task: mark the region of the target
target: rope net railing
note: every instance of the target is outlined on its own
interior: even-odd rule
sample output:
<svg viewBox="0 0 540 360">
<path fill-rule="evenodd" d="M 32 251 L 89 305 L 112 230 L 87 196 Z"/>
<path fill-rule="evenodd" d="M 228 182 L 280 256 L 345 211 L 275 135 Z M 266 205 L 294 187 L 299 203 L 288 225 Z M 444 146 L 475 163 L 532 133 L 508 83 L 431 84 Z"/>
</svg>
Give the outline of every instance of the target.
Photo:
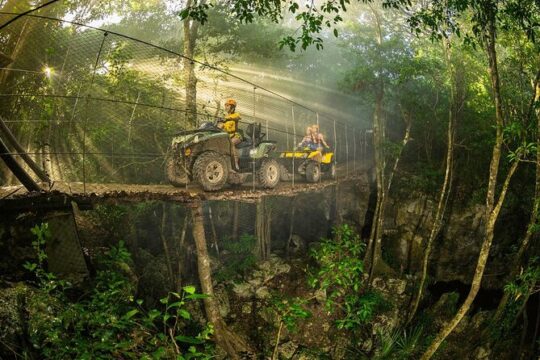
<svg viewBox="0 0 540 360">
<path fill-rule="evenodd" d="M 368 135 L 354 112 L 346 112 L 347 105 L 336 104 L 339 111 L 332 115 L 310 108 L 267 87 L 273 81 L 261 79 L 258 83 L 192 59 L 197 78 L 195 110 L 186 105 L 186 90 L 185 57 L 181 54 L 119 34 L 68 21 L 33 14 L 21 18 L 0 31 L 0 49 L 14 61 L 0 68 L 0 115 L 28 154 L 47 169 L 52 180 L 65 182 L 152 184 L 167 182 L 163 171 L 166 153 L 172 137 L 178 131 L 195 128 L 203 122 L 212 121 L 224 115 L 223 104 L 228 97 L 236 99 L 242 119 L 240 127 L 248 123 L 260 123 L 267 139 L 277 141 L 277 151 L 291 150 L 301 141 L 308 125 L 318 124 L 335 154 L 339 178 L 358 173 L 369 157 Z M 0 12 L 0 23 L 4 23 L 15 15 Z M 301 96 L 309 96 L 310 89 L 306 88 Z"/>
</svg>

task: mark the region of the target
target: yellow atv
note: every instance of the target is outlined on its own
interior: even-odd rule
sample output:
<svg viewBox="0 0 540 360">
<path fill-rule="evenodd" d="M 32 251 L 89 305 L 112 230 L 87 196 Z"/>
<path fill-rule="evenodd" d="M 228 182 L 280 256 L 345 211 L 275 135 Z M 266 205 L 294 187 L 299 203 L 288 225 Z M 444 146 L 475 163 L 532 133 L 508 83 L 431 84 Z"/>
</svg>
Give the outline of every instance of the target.
<svg viewBox="0 0 540 360">
<path fill-rule="evenodd" d="M 335 179 L 336 175 L 336 166 L 333 152 L 329 152 L 317 150 L 313 150 L 307 147 L 303 148 L 298 148 L 292 151 L 285 151 L 280 154 L 281 181 L 287 181 L 291 180 L 294 173 L 299 174 L 306 179 L 307 182 L 314 183 L 320 181 L 322 176 L 329 179 Z"/>
</svg>

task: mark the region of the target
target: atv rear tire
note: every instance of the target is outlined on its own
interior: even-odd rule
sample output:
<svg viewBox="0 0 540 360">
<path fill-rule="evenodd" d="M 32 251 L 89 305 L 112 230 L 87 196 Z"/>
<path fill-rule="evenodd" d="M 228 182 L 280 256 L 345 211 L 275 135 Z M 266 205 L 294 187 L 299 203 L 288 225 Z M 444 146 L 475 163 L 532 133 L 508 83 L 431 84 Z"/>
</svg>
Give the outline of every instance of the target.
<svg viewBox="0 0 540 360">
<path fill-rule="evenodd" d="M 313 161 L 311 161 L 306 165 L 305 172 L 306 180 L 311 183 L 315 183 L 319 181 L 321 178 L 321 171 L 320 166 L 317 162 Z"/>
<path fill-rule="evenodd" d="M 284 165 L 280 165 L 280 180 L 283 181 L 291 181 L 292 177 L 290 173 L 289 173 L 287 169 Z"/>
<path fill-rule="evenodd" d="M 280 166 L 277 160 L 268 158 L 262 160 L 260 167 L 257 172 L 257 178 L 258 182 L 262 188 L 272 189 L 276 187 L 280 180 Z"/>
<path fill-rule="evenodd" d="M 173 186 L 178 187 L 186 186 L 190 181 L 188 175 L 185 170 L 183 166 L 175 157 L 171 151 L 169 151 L 166 157 L 165 170 L 165 174 L 168 180 Z"/>
<path fill-rule="evenodd" d="M 213 151 L 208 151 L 201 154 L 195 161 L 193 167 L 194 179 L 196 179 L 205 191 L 218 191 L 224 186 L 227 181 L 229 173 L 229 165 L 226 158 L 222 155 Z"/>
<path fill-rule="evenodd" d="M 327 166 L 327 171 L 325 175 L 325 178 L 333 180 L 337 179 L 336 178 L 336 174 L 337 174 L 336 170 L 336 166 L 335 162 L 333 162 Z"/>
</svg>

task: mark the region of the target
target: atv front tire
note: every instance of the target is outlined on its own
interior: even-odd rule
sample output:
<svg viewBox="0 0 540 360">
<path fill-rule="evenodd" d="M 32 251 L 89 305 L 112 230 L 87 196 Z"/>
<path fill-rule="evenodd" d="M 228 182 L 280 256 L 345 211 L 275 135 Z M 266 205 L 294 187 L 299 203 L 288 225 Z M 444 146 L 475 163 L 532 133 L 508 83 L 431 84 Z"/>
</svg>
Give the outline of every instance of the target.
<svg viewBox="0 0 540 360">
<path fill-rule="evenodd" d="M 169 151 L 166 157 L 165 169 L 165 173 L 166 177 L 171 184 L 176 187 L 180 187 L 185 186 L 189 184 L 190 180 L 184 168 L 184 166 L 181 162 L 181 160 L 177 159 L 171 151 Z"/>
<path fill-rule="evenodd" d="M 224 186 L 227 181 L 229 173 L 229 166 L 225 157 L 218 153 L 213 151 L 208 151 L 201 154 L 195 161 L 193 167 L 194 179 L 196 179 L 205 191 L 218 191 Z"/>
<path fill-rule="evenodd" d="M 262 188 L 272 189 L 276 187 L 280 180 L 280 166 L 277 160 L 268 158 L 262 160 L 260 167 L 257 172 L 257 178 L 258 182 Z"/>
<path fill-rule="evenodd" d="M 320 166 L 317 162 L 313 161 L 311 161 L 306 165 L 305 172 L 306 180 L 311 183 L 315 183 L 319 181 L 321 177 L 321 171 Z"/>
</svg>

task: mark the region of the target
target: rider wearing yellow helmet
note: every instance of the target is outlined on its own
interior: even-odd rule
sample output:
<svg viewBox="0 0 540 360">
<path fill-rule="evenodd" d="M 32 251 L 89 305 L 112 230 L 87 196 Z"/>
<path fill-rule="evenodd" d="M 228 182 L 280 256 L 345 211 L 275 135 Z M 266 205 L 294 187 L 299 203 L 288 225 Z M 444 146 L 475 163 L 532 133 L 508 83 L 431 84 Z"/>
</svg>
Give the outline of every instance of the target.
<svg viewBox="0 0 540 360">
<path fill-rule="evenodd" d="M 234 110 L 236 110 L 237 102 L 233 99 L 228 99 L 225 103 L 226 117 L 225 115 L 223 128 L 229 135 L 233 144 L 236 145 L 242 141 L 242 135 L 238 131 L 238 123 L 241 118 L 239 113 Z"/>
<path fill-rule="evenodd" d="M 241 134 L 238 130 L 238 123 L 241 119 L 240 115 L 236 110 L 237 102 L 233 99 L 228 99 L 225 103 L 226 114 L 224 118 L 223 129 L 225 131 L 229 134 L 232 144 L 237 145 L 243 140 L 243 136 Z M 235 147 L 234 155 L 234 159 L 237 170 L 239 168 L 239 164 L 238 155 Z"/>
</svg>

